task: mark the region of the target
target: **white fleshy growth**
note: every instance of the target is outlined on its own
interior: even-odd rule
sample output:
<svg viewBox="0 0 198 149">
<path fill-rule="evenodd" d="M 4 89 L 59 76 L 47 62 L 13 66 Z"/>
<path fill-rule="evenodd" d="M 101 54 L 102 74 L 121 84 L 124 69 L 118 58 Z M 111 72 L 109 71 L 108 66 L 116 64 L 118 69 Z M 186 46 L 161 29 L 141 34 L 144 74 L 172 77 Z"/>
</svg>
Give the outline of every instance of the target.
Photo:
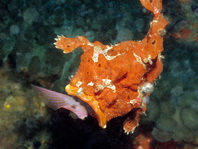
<svg viewBox="0 0 198 149">
<path fill-rule="evenodd" d="M 99 45 L 98 46 L 94 46 L 94 53 L 92 57 L 92 59 L 94 62 L 98 62 L 99 53 L 100 54 L 104 55 L 104 56 L 107 60 L 111 60 L 115 58 L 120 55 L 122 54 L 118 53 L 117 55 L 113 56 L 109 56 L 107 53 L 109 50 L 113 48 L 113 44 L 112 46 L 106 46 L 107 48 L 103 50 Z"/>
<path fill-rule="evenodd" d="M 152 93 L 154 89 L 154 88 L 153 84 L 149 83 L 146 83 L 141 87 L 141 91 L 144 93 Z"/>
</svg>

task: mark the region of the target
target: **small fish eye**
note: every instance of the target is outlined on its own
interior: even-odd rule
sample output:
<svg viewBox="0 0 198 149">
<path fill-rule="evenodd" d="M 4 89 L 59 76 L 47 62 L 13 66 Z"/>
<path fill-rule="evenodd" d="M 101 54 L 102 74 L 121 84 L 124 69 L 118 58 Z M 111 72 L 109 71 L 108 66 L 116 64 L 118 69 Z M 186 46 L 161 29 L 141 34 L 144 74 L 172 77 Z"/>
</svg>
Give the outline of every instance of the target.
<svg viewBox="0 0 198 149">
<path fill-rule="evenodd" d="M 76 109 L 76 105 L 72 105 L 71 107 L 75 109 Z"/>
</svg>

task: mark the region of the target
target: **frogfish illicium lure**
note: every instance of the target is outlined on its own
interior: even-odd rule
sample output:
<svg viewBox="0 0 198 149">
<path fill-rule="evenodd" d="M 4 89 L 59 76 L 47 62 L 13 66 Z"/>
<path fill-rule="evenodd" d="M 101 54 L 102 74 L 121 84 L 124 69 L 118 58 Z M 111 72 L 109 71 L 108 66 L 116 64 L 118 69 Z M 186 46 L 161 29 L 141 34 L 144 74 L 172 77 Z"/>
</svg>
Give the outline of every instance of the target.
<svg viewBox="0 0 198 149">
<path fill-rule="evenodd" d="M 168 23 L 161 12 L 162 8 L 162 0 L 140 0 L 143 6 L 154 14 L 153 20 L 150 23 L 150 29 L 142 41 L 126 41 L 113 45 L 104 45 L 98 41 L 91 42 L 83 36 L 79 36 L 75 38 L 69 38 L 62 36 L 57 36 L 55 45 L 57 49 L 62 49 L 64 53 L 69 53 L 79 47 L 85 52 L 81 56 L 81 62 L 78 70 L 69 83 L 65 88 L 66 92 L 70 95 L 75 96 L 90 105 L 94 112 L 99 124 L 102 128 L 106 127 L 107 122 L 116 117 L 125 115 L 133 110 L 135 116 L 129 117 L 125 120 L 123 128 L 126 133 L 133 132 L 135 128 L 139 125 L 140 117 L 146 110 L 146 101 L 153 89 L 153 84 L 162 71 L 163 68 L 162 61 L 163 56 L 160 54 L 163 50 L 163 36 L 165 32 L 165 28 Z"/>
</svg>

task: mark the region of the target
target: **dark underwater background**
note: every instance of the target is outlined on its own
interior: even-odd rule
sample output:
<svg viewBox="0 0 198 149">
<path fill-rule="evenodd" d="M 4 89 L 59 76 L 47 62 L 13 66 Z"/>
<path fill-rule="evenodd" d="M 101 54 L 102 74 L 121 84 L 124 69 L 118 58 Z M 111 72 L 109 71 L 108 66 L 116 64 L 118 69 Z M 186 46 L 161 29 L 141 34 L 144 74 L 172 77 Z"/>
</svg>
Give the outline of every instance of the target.
<svg viewBox="0 0 198 149">
<path fill-rule="evenodd" d="M 31 83 L 40 86 L 56 91 L 64 93 L 64 88 L 69 82 L 70 77 L 74 74 L 78 68 L 82 51 L 78 49 L 71 53 L 67 54 L 63 54 L 61 50 L 56 49 L 53 44 L 57 35 L 63 35 L 67 37 L 85 36 L 91 41 L 99 41 L 105 44 L 114 44 L 122 41 L 131 40 L 139 40 L 143 39 L 149 28 L 149 24 L 152 19 L 152 13 L 146 10 L 138 0 L 9 0 L 0 0 L 0 149 L 137 149 L 137 135 L 149 136 L 152 140 L 151 149 L 198 149 L 198 0 L 163 0 L 163 13 L 170 23 L 166 29 L 167 33 L 164 37 L 164 50 L 162 54 L 165 56 L 164 62 L 164 69 L 160 77 L 155 84 L 155 89 L 149 100 L 146 116 L 142 116 L 140 124 L 133 134 L 126 135 L 122 129 L 123 120 L 127 117 L 116 118 L 109 122 L 106 129 L 100 128 L 96 119 L 90 116 L 84 120 L 76 119 L 69 111 L 62 109 L 55 111 L 45 106 L 40 98 L 31 90 Z"/>
</svg>

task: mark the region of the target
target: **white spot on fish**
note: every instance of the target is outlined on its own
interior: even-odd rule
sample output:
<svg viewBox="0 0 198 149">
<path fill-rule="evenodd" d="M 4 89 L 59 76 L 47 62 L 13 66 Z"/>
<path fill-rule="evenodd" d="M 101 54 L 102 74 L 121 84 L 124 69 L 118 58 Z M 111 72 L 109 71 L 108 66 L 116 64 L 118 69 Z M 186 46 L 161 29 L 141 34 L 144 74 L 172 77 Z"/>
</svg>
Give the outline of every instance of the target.
<svg viewBox="0 0 198 149">
<path fill-rule="evenodd" d="M 89 86 L 94 86 L 94 83 L 92 82 L 90 82 L 86 85 Z"/>
<path fill-rule="evenodd" d="M 80 82 L 79 80 L 76 84 L 77 87 L 80 87 L 82 84 L 81 80 Z"/>
</svg>

